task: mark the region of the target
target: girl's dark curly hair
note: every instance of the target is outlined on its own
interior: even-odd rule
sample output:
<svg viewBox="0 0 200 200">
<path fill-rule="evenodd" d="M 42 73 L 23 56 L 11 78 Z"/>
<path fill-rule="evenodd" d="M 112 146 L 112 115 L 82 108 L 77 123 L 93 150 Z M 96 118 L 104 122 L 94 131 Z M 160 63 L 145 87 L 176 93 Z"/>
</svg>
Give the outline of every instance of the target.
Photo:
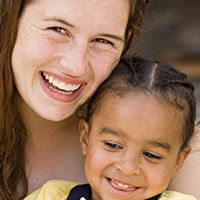
<svg viewBox="0 0 200 200">
<path fill-rule="evenodd" d="M 131 57 L 133 58 L 123 59 L 114 70 L 109 78 L 105 80 L 88 102 L 80 110 L 79 117 L 81 113 L 86 120 L 86 121 L 90 122 L 92 119 L 94 113 L 98 112 L 102 105 L 103 99 L 110 95 L 110 96 L 114 95 L 121 96 L 130 92 L 143 93 L 147 95 L 152 95 L 159 99 L 161 99 L 173 106 L 176 109 L 183 113 L 184 119 L 182 130 L 183 134 L 182 135 L 183 140 L 181 150 L 188 146 L 191 139 L 195 132 L 194 129 L 195 125 L 196 109 L 196 103 L 194 95 L 194 87 L 185 74 L 179 71 L 172 67 L 168 64 L 160 62 L 149 60 L 139 57 Z"/>
</svg>

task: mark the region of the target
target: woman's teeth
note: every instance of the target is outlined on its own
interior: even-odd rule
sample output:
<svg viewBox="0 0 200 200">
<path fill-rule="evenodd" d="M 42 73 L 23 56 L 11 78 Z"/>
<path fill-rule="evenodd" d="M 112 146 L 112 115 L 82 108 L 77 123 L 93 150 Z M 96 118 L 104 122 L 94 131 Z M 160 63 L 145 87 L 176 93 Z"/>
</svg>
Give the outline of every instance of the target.
<svg viewBox="0 0 200 200">
<path fill-rule="evenodd" d="M 59 89 L 63 90 L 67 92 L 72 92 L 78 89 L 81 85 L 82 84 L 73 84 L 65 83 L 52 75 L 50 75 L 45 72 L 41 73 L 43 74 L 43 76 L 48 83 Z"/>
</svg>

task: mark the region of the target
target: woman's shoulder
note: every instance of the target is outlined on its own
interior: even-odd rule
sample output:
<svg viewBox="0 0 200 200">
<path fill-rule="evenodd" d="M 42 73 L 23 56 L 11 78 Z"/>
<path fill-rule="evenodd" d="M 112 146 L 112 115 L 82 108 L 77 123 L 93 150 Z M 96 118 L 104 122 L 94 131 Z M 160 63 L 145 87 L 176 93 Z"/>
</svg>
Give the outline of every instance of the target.
<svg viewBox="0 0 200 200">
<path fill-rule="evenodd" d="M 71 189 L 79 183 L 63 180 L 52 180 L 47 182 L 42 186 L 42 187 L 37 190 L 26 197 L 25 196 L 24 200 L 47 200 L 45 199 L 52 200 L 59 200 L 66 199 L 67 196 Z"/>
<path fill-rule="evenodd" d="M 159 199 L 160 200 L 197 200 L 195 197 L 187 194 L 182 193 L 175 191 L 168 190 L 164 192 L 163 192 Z"/>
</svg>

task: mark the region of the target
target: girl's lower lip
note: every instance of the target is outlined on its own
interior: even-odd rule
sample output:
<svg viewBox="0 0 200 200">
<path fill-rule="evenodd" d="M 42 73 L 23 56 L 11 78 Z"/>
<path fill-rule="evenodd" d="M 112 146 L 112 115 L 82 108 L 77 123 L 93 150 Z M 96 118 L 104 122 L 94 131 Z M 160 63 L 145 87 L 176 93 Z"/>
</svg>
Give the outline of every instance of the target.
<svg viewBox="0 0 200 200">
<path fill-rule="evenodd" d="M 115 186 L 111 180 L 112 179 L 107 178 L 107 183 L 108 181 L 109 186 L 111 189 L 112 193 L 113 193 L 117 196 L 129 196 L 131 195 L 139 189 L 137 187 L 135 188 L 122 189 L 118 187 Z"/>
<path fill-rule="evenodd" d="M 58 91 L 54 90 L 48 86 L 47 82 L 44 79 L 40 73 L 39 80 L 40 78 L 40 83 L 45 93 L 50 97 L 58 101 L 66 103 L 72 102 L 74 100 L 79 96 L 82 90 L 82 86 L 78 89 L 67 94 L 64 94 Z"/>
</svg>

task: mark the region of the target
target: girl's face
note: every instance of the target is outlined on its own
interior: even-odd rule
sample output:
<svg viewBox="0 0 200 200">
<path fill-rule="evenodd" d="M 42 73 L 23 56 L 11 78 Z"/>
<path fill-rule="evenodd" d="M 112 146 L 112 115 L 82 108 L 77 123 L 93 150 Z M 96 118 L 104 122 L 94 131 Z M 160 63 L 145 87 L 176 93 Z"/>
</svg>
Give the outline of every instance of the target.
<svg viewBox="0 0 200 200">
<path fill-rule="evenodd" d="M 117 0 L 113 1 L 101 0 L 75 0 L 71 1 L 57 0 L 34 0 L 26 4 L 19 22 L 18 33 L 12 56 L 12 64 L 15 81 L 16 86 L 22 98 L 33 110 L 44 118 L 51 120 L 58 121 L 66 118 L 73 114 L 77 107 L 88 99 L 88 98 L 96 89 L 103 80 L 108 77 L 118 61 L 122 52 L 124 43 L 124 36 L 129 14 L 129 0 Z"/>
<path fill-rule="evenodd" d="M 182 113 L 179 112 L 170 105 L 149 95 L 130 93 L 122 97 L 105 97 L 104 101 L 99 110 L 94 114 L 90 126 L 85 121 L 81 121 L 80 125 L 81 137 L 80 137 L 83 155 L 86 155 L 85 168 L 87 178 L 93 189 L 93 200 L 99 200 L 115 199 L 122 200 L 144 200 L 163 192 L 167 187 L 171 178 L 184 160 L 189 150 L 180 151 L 182 140 L 182 132 L 183 118 Z"/>
</svg>

